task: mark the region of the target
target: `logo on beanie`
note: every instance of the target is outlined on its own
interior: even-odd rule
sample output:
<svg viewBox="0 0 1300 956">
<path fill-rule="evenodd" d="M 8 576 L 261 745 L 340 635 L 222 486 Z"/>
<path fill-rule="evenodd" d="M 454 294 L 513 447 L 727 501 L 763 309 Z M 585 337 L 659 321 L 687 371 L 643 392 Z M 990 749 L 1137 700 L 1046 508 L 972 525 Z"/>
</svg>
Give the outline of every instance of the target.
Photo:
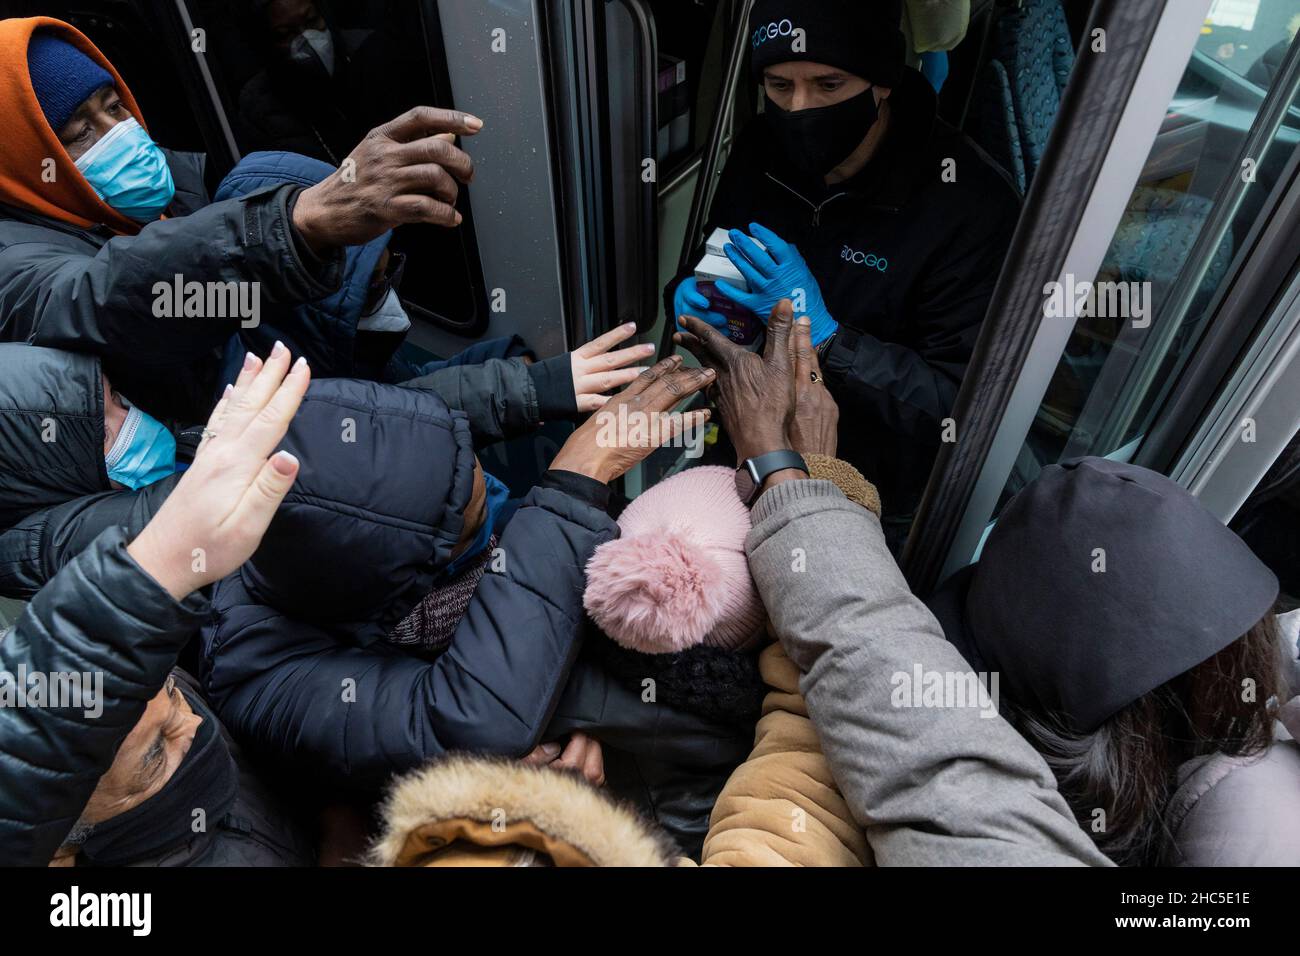
<svg viewBox="0 0 1300 956">
<path fill-rule="evenodd" d="M 792 38 L 794 43 L 802 43 L 806 32 L 801 28 L 794 25 L 789 18 L 757 27 L 752 38 L 752 47 L 756 50 L 764 43 L 782 38 Z M 803 48 L 799 47 L 795 52 L 804 52 Z"/>
</svg>

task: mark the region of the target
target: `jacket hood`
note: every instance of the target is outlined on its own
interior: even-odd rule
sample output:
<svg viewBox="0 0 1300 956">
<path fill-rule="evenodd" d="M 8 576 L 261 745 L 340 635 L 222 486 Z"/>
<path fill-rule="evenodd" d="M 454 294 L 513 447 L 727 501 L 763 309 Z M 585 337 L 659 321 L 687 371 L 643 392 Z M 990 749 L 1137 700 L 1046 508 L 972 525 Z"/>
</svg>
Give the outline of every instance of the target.
<svg viewBox="0 0 1300 956">
<path fill-rule="evenodd" d="M 369 293 L 371 276 L 393 235 L 390 230 L 364 244 L 345 248 L 341 283 L 335 292 L 299 307 L 309 311 L 314 320 L 307 328 L 316 329 L 329 340 L 318 348 L 335 348 L 340 352 L 350 352 Z M 244 156 L 221 182 L 213 197 L 215 202 L 245 196 L 258 190 L 288 183 L 309 187 L 323 181 L 336 171 L 336 167 L 317 159 L 288 151 L 257 151 Z"/>
<path fill-rule="evenodd" d="M 436 571 L 447 563 L 461 531 L 472 490 L 474 455 L 468 420 L 431 391 L 346 379 L 313 382 L 281 446 L 301 461 L 300 473 L 252 559 L 239 572 L 254 598 L 286 614 L 330 628 L 343 628 L 363 644 L 379 639 L 431 590 Z"/>
<path fill-rule="evenodd" d="M 104 412 L 100 361 L 92 356 L 14 343 L 0 345 L 0 528 L 8 528 L 26 516 L 47 507 L 110 489 L 104 458 Z"/>
<path fill-rule="evenodd" d="M 146 123 L 128 87 L 96 46 L 78 30 L 63 21 L 47 17 L 0 19 L 0 114 L 5 117 L 4 148 L 0 153 L 0 202 L 85 229 L 103 224 L 119 234 L 136 234 L 141 226 L 104 202 L 85 179 L 49 125 L 34 92 L 28 69 L 27 48 L 34 31 L 49 31 L 80 50 L 109 73 L 124 106 L 147 131 Z M 55 165 L 53 181 L 47 181 L 45 160 L 52 159 Z"/>
<path fill-rule="evenodd" d="M 1085 458 L 1049 466 L 1007 505 L 989 536 L 979 563 L 951 577 L 928 602 L 947 635 L 976 671 L 997 671 L 1008 699 L 1037 712 L 1060 715 L 1076 730 L 1089 733 L 1120 709 L 1205 660 L 1242 636 L 1271 610 L 1279 589 L 1276 577 L 1238 537 L 1177 483 L 1148 469 L 1100 458 Z"/>
<path fill-rule="evenodd" d="M 669 841 L 637 816 L 575 774 L 505 760 L 458 756 L 439 761 L 396 782 L 382 809 L 383 831 L 368 855 L 372 866 L 523 866 L 528 865 L 653 867 L 672 866 L 676 855 Z"/>
</svg>

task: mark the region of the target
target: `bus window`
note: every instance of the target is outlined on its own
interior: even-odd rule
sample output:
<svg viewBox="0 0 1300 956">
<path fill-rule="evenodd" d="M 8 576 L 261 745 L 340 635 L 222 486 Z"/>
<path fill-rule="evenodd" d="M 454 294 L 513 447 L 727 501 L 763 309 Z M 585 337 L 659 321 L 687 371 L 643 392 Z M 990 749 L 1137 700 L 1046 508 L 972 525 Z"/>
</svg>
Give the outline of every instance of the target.
<svg viewBox="0 0 1300 956">
<path fill-rule="evenodd" d="M 1288 47 L 1300 28 L 1300 14 L 1292 0 L 1216 0 L 1210 10 L 1197 47 L 1198 52 L 1235 74 L 1264 89 L 1273 85 Z"/>
<path fill-rule="evenodd" d="M 1277 43 L 1294 44 L 1293 3 L 1263 0 L 1245 3 L 1216 2 L 1097 275 L 1070 277 L 1047 293 L 1047 321 L 1070 322 L 1074 328 L 1003 494 L 1004 501 L 1036 476 L 1045 465 L 1082 455 L 1104 455 L 1132 460 L 1206 330 L 1206 320 L 1261 207 L 1300 141 L 1297 77 L 1264 76 L 1254 65 L 1271 58 Z M 1268 80 L 1262 88 L 1243 74 Z"/>
<path fill-rule="evenodd" d="M 726 3 L 710 0 L 683 3 L 678 0 L 651 0 L 650 5 L 655 21 L 659 55 L 658 72 L 658 110 L 660 183 L 671 181 L 676 173 L 696 159 L 707 142 L 709 128 L 722 84 Z"/>
<path fill-rule="evenodd" d="M 207 31 L 207 60 L 240 151 L 288 150 L 338 165 L 368 131 L 416 105 L 450 106 L 435 15 L 423 15 L 420 4 L 382 0 L 343 3 L 332 0 L 187 0 L 193 24 Z M 408 260 L 400 292 L 412 316 L 472 338 L 486 325 L 486 302 L 467 205 L 461 202 L 467 221 L 455 231 L 425 225 L 399 227 L 391 246 Z"/>
</svg>

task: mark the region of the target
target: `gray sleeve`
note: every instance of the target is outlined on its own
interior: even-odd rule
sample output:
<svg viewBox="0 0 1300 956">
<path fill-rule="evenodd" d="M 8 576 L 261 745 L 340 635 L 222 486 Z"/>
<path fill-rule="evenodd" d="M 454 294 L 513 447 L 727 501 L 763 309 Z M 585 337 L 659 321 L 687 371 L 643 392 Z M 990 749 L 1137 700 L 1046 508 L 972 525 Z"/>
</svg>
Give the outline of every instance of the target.
<svg viewBox="0 0 1300 956">
<path fill-rule="evenodd" d="M 914 597 L 887 549 L 878 518 L 847 500 L 831 482 L 804 480 L 781 483 L 763 495 L 753 510 L 754 525 L 746 544 L 751 569 L 781 644 L 802 673 L 801 689 L 836 781 L 881 865 L 1105 865 L 1109 863 L 1075 821 L 1043 759 L 996 712 L 977 706 L 920 706 L 907 685 L 920 674 L 966 675 L 970 669 L 923 603 Z"/>
</svg>

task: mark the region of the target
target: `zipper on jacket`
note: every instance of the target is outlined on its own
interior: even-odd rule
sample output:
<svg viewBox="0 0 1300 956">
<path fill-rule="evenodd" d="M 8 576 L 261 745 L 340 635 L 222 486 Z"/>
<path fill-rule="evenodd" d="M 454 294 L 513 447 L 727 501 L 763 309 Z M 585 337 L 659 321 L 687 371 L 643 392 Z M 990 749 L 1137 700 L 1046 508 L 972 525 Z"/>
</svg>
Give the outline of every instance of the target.
<svg viewBox="0 0 1300 956">
<path fill-rule="evenodd" d="M 842 191 L 829 197 L 819 204 L 814 203 L 806 197 L 768 172 L 765 176 L 813 208 L 813 217 L 812 224 L 815 228 L 820 225 L 821 210 L 832 201 L 850 194 L 846 191 Z"/>
<path fill-rule="evenodd" d="M 844 190 L 829 197 L 819 204 L 814 203 L 792 187 L 778 179 L 768 171 L 765 176 L 813 208 L 813 226 L 819 226 L 822 209 L 831 202 L 842 197 L 856 195 L 852 190 Z M 894 214 L 898 213 L 900 207 L 877 203 L 872 203 L 865 206 L 866 210 Z"/>
</svg>

